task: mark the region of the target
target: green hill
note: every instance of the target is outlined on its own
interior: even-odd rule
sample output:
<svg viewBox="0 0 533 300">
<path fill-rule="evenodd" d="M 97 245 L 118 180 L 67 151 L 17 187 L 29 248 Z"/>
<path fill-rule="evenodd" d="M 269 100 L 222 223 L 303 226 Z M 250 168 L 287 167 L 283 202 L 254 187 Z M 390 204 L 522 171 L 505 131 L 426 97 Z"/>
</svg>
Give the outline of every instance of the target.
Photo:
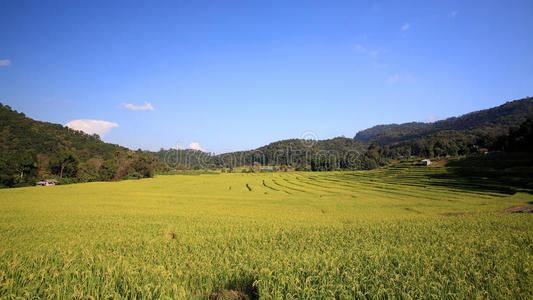
<svg viewBox="0 0 533 300">
<path fill-rule="evenodd" d="M 529 119 L 533 119 L 533 98 L 526 98 L 519 100 L 511 101 L 497 107 L 470 113 L 459 117 L 450 118 L 432 123 L 421 123 L 417 122 L 401 124 L 379 125 L 356 133 L 355 139 L 366 142 L 372 141 L 383 147 L 386 157 L 396 159 L 413 157 L 439 157 L 465 155 L 479 152 L 483 148 L 490 148 L 498 151 L 497 141 L 508 134 L 510 130 L 519 126 Z"/>
<path fill-rule="evenodd" d="M 293 168 L 297 170 L 324 171 L 343 169 L 370 169 L 383 164 L 380 160 L 372 161 L 367 157 L 368 149 L 368 144 L 351 138 L 337 137 L 332 139 L 322 140 L 291 139 L 274 142 L 265 146 L 252 150 L 232 152 L 217 155 L 193 150 L 178 150 L 174 149 L 162 150 L 154 154 L 170 168 L 185 169 L 218 168 L 251 167 L 258 164 L 264 166 L 276 166 L 284 169 Z"/>
<path fill-rule="evenodd" d="M 278 141 L 256 149 L 215 155 L 195 150 L 161 150 L 155 153 L 132 151 L 124 147 L 103 142 L 97 135 L 90 135 L 55 124 L 33 120 L 7 106 L 0 105 L 0 186 L 16 186 L 32 184 L 41 178 L 56 178 L 63 182 L 78 182 L 104 180 L 115 180 L 131 177 L 139 178 L 151 176 L 156 168 L 175 169 L 230 169 L 240 167 L 250 171 L 258 171 L 260 166 L 274 166 L 274 168 L 317 171 L 371 169 L 385 165 L 392 160 L 422 157 L 437 157 L 460 156 L 479 152 L 483 148 L 502 151 L 509 142 L 504 142 L 512 130 L 529 119 L 533 119 L 533 97 L 506 103 L 500 106 L 432 123 L 408 123 L 377 126 L 358 132 L 355 138 L 338 137 L 325 140 L 311 140 L 293 139 Z"/>
<path fill-rule="evenodd" d="M 360 141 L 343 137 L 337 137 L 332 139 L 322 140 L 314 140 L 292 139 L 274 142 L 254 150 L 229 153 L 219 155 L 215 158 L 219 164 L 228 164 L 234 161 L 239 165 L 252 165 L 255 161 L 263 165 L 291 166 L 297 169 L 306 170 L 327 170 L 349 168 L 349 164 L 353 163 L 354 159 L 362 155 L 366 152 L 368 145 Z"/>
<path fill-rule="evenodd" d="M 142 177 L 151 176 L 155 163 L 153 156 L 139 151 L 135 152 L 121 146 L 104 142 L 96 135 L 91 135 L 65 127 L 59 124 L 36 121 L 0 103 L 0 186 L 16 186 L 32 184 L 37 180 L 50 177 L 60 179 L 64 182 L 72 182 L 119 179 L 130 176 Z"/>
<path fill-rule="evenodd" d="M 509 102 L 497 107 L 470 113 L 462 116 L 431 123 L 414 122 L 402 124 L 380 125 L 358 132 L 354 139 L 342 137 L 317 141 L 294 139 L 278 141 L 253 150 L 241 151 L 216 155 L 194 150 L 162 150 L 154 154 L 171 169 L 193 169 L 247 167 L 251 169 L 254 164 L 265 166 L 285 166 L 299 170 L 325 171 L 341 169 L 372 169 L 386 164 L 391 160 L 425 157 L 429 158 L 467 155 L 477 153 L 483 148 L 491 148 L 495 150 L 501 150 L 498 142 L 507 136 L 510 130 L 533 118 L 533 97 Z"/>
<path fill-rule="evenodd" d="M 505 134 L 510 128 L 518 126 L 529 118 L 533 118 L 533 98 L 529 97 L 523 99 L 512 101 L 496 107 L 469 113 L 459 117 L 453 117 L 432 123 L 410 122 L 412 123 L 381 125 L 375 126 L 361 131 L 356 134 L 355 139 L 366 142 L 375 141 L 383 145 L 424 137 L 443 131 L 467 131 L 480 133 L 485 132 L 497 135 Z"/>
</svg>

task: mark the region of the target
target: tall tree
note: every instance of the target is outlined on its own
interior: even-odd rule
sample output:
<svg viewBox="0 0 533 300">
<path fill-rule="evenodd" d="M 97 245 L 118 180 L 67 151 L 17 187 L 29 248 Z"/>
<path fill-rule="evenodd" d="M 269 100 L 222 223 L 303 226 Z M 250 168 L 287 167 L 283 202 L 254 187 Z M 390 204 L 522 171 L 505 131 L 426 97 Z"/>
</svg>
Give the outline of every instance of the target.
<svg viewBox="0 0 533 300">
<path fill-rule="evenodd" d="M 35 151 L 31 150 L 27 150 L 25 151 L 18 151 L 14 154 L 12 158 L 12 162 L 14 165 L 19 178 L 19 180 L 23 180 L 24 174 L 25 172 L 29 172 L 33 169 L 37 168 L 35 153 Z"/>
<path fill-rule="evenodd" d="M 53 158 L 52 163 L 52 169 L 55 174 L 59 175 L 60 178 L 67 177 L 72 178 L 76 177 L 78 169 L 79 160 L 72 151 L 62 150 Z"/>
</svg>

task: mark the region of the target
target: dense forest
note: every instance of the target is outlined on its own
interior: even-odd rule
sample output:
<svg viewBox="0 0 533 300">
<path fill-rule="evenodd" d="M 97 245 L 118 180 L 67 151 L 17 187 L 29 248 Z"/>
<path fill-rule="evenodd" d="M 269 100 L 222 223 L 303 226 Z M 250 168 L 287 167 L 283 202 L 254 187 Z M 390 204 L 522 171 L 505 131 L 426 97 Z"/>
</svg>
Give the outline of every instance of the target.
<svg viewBox="0 0 533 300">
<path fill-rule="evenodd" d="M 455 131 L 478 132 L 498 136 L 506 133 L 512 127 L 518 126 L 525 121 L 533 117 L 533 98 L 530 97 L 522 99 L 508 102 L 497 107 L 469 113 L 459 117 L 453 117 L 431 123 L 414 122 L 402 124 L 378 125 L 359 132 L 355 135 L 355 139 L 363 141 L 375 141 L 382 145 L 390 144 L 401 141 L 410 140 L 432 135 L 442 131 Z"/>
<path fill-rule="evenodd" d="M 520 171 L 533 166 L 533 120 L 527 120 L 518 127 L 511 128 L 508 134 L 499 137 L 490 145 L 493 151 L 480 155 L 475 155 L 462 160 L 455 161 L 451 166 L 454 166 L 501 169 L 520 168 Z M 533 177 L 529 177 L 533 186 Z M 531 172 L 532 170 L 527 170 Z"/>
<path fill-rule="evenodd" d="M 477 153 L 483 148 L 494 150 L 498 147 L 496 141 L 507 135 L 511 129 L 519 126 L 528 119 L 533 119 L 533 99 L 531 97 L 509 102 L 497 107 L 470 113 L 459 117 L 450 118 L 432 123 L 419 123 L 415 122 L 402 124 L 380 125 L 358 132 L 354 138 L 363 141 L 372 141 L 385 148 L 386 158 L 399 159 L 414 157 L 442 157 L 467 155 Z"/>
<path fill-rule="evenodd" d="M 159 163 L 153 155 L 142 151 L 132 151 L 124 147 L 103 142 L 97 135 L 89 135 L 80 131 L 73 130 L 58 124 L 36 121 L 26 117 L 23 113 L 16 112 L 9 107 L 0 104 L 0 187 L 8 187 L 30 185 L 41 179 L 50 178 L 57 179 L 61 183 L 116 180 L 130 177 L 135 178 L 151 177 Z"/>
<path fill-rule="evenodd" d="M 529 119 L 533 119 L 533 98 L 527 98 L 506 103 L 500 106 L 432 123 L 413 123 L 385 125 L 379 125 L 357 133 L 353 139 L 342 137 L 317 141 L 292 139 L 272 143 L 254 150 L 234 152 L 216 155 L 195 150 L 162 150 L 154 154 L 163 162 L 168 169 L 178 169 L 225 168 L 230 171 L 237 167 L 244 167 L 251 171 L 258 166 L 275 166 L 284 169 L 317 171 L 371 169 L 385 165 L 394 160 L 453 157 L 477 154 L 483 149 L 502 151 L 502 141 L 508 137 L 510 132 Z"/>
<path fill-rule="evenodd" d="M 368 144 L 351 138 L 339 137 L 331 139 L 317 141 L 311 140 L 293 139 L 280 141 L 252 150 L 227 153 L 217 155 L 193 150 L 178 150 L 174 149 L 162 150 L 154 154 L 171 169 L 199 169 L 203 168 L 218 169 L 223 168 L 231 171 L 237 167 L 247 167 L 251 170 L 258 165 L 265 166 L 271 166 L 286 170 L 289 169 L 315 171 L 326 171 L 344 169 L 371 169 L 384 164 L 381 160 L 373 159 L 378 156 L 373 156 L 374 151 L 368 151 Z"/>
<path fill-rule="evenodd" d="M 533 150 L 531 145 L 533 128 L 533 97 L 506 103 L 500 106 L 432 123 L 411 123 L 376 126 L 360 132 L 353 138 L 340 137 L 324 140 L 312 140 L 294 139 L 279 141 L 253 150 L 216 154 L 193 150 L 163 149 L 157 152 L 135 151 L 116 145 L 103 142 L 98 135 L 90 135 L 55 124 L 33 120 L 7 106 L 0 104 L 0 187 L 8 187 L 30 185 L 41 179 L 54 178 L 62 183 L 115 180 L 127 178 L 138 178 L 151 177 L 156 170 L 221 169 L 225 172 L 232 172 L 237 168 L 246 172 L 286 170 L 317 171 L 373 169 L 397 160 L 466 156 L 484 151 L 507 153 L 529 153 Z M 512 157 L 529 157 L 522 154 Z"/>
</svg>

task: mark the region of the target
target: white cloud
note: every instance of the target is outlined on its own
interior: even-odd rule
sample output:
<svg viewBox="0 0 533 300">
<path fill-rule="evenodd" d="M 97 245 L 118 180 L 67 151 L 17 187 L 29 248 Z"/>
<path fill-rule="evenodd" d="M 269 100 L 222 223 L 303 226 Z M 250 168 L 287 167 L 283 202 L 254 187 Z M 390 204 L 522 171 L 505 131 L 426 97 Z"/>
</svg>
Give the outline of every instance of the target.
<svg viewBox="0 0 533 300">
<path fill-rule="evenodd" d="M 358 44 L 356 45 L 355 46 L 355 50 L 362 54 L 367 54 L 374 57 L 379 55 L 381 52 L 378 50 L 372 49 L 368 49 L 364 47 L 359 44 Z"/>
<path fill-rule="evenodd" d="M 388 79 L 388 83 L 390 84 L 394 84 L 397 83 L 400 79 L 401 78 L 399 74 L 395 74 L 391 75 Z"/>
<path fill-rule="evenodd" d="M 0 66 L 9 66 L 11 63 L 12 62 L 8 59 L 2 59 L 4 60 L 0 60 Z"/>
<path fill-rule="evenodd" d="M 401 27 L 402 32 L 403 31 L 405 31 L 409 29 L 410 28 L 410 24 L 406 23 Z"/>
<path fill-rule="evenodd" d="M 97 134 L 101 137 L 104 137 L 112 128 L 120 126 L 116 123 L 101 120 L 83 119 L 78 120 L 73 120 L 64 125 L 75 130 L 80 130 L 86 133 L 91 134 Z"/>
<path fill-rule="evenodd" d="M 449 16 L 453 18 L 459 13 L 457 12 L 459 11 L 455 10 L 451 12 L 450 12 Z"/>
<path fill-rule="evenodd" d="M 435 122 L 438 118 L 434 115 L 430 115 L 427 117 L 427 121 L 431 123 L 431 122 Z"/>
<path fill-rule="evenodd" d="M 199 143 L 195 142 L 191 142 L 189 145 L 189 149 L 190 148 L 194 150 L 197 150 L 205 152 L 208 152 L 200 146 Z"/>
<path fill-rule="evenodd" d="M 148 110 L 153 111 L 154 109 L 150 102 L 145 102 L 145 105 L 141 106 L 137 106 L 132 104 L 125 104 L 124 107 L 125 108 L 129 110 L 136 111 L 144 111 Z"/>
<path fill-rule="evenodd" d="M 184 150 L 185 149 L 182 145 L 178 144 L 176 146 L 171 149 L 180 150 Z"/>
</svg>

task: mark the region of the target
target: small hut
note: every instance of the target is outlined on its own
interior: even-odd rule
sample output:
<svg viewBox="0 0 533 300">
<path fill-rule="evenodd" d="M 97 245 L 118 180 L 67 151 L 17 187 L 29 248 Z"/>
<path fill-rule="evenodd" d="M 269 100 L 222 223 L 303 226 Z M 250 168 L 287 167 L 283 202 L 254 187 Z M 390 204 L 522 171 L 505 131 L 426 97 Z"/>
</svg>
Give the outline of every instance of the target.
<svg viewBox="0 0 533 300">
<path fill-rule="evenodd" d="M 58 182 L 57 180 L 53 179 L 47 179 L 43 180 L 36 182 L 36 186 L 55 186 Z"/>
<path fill-rule="evenodd" d="M 432 161 L 431 163 L 431 160 L 427 159 L 422 159 L 424 160 L 421 160 L 422 165 L 427 166 L 431 165 Z"/>
</svg>

